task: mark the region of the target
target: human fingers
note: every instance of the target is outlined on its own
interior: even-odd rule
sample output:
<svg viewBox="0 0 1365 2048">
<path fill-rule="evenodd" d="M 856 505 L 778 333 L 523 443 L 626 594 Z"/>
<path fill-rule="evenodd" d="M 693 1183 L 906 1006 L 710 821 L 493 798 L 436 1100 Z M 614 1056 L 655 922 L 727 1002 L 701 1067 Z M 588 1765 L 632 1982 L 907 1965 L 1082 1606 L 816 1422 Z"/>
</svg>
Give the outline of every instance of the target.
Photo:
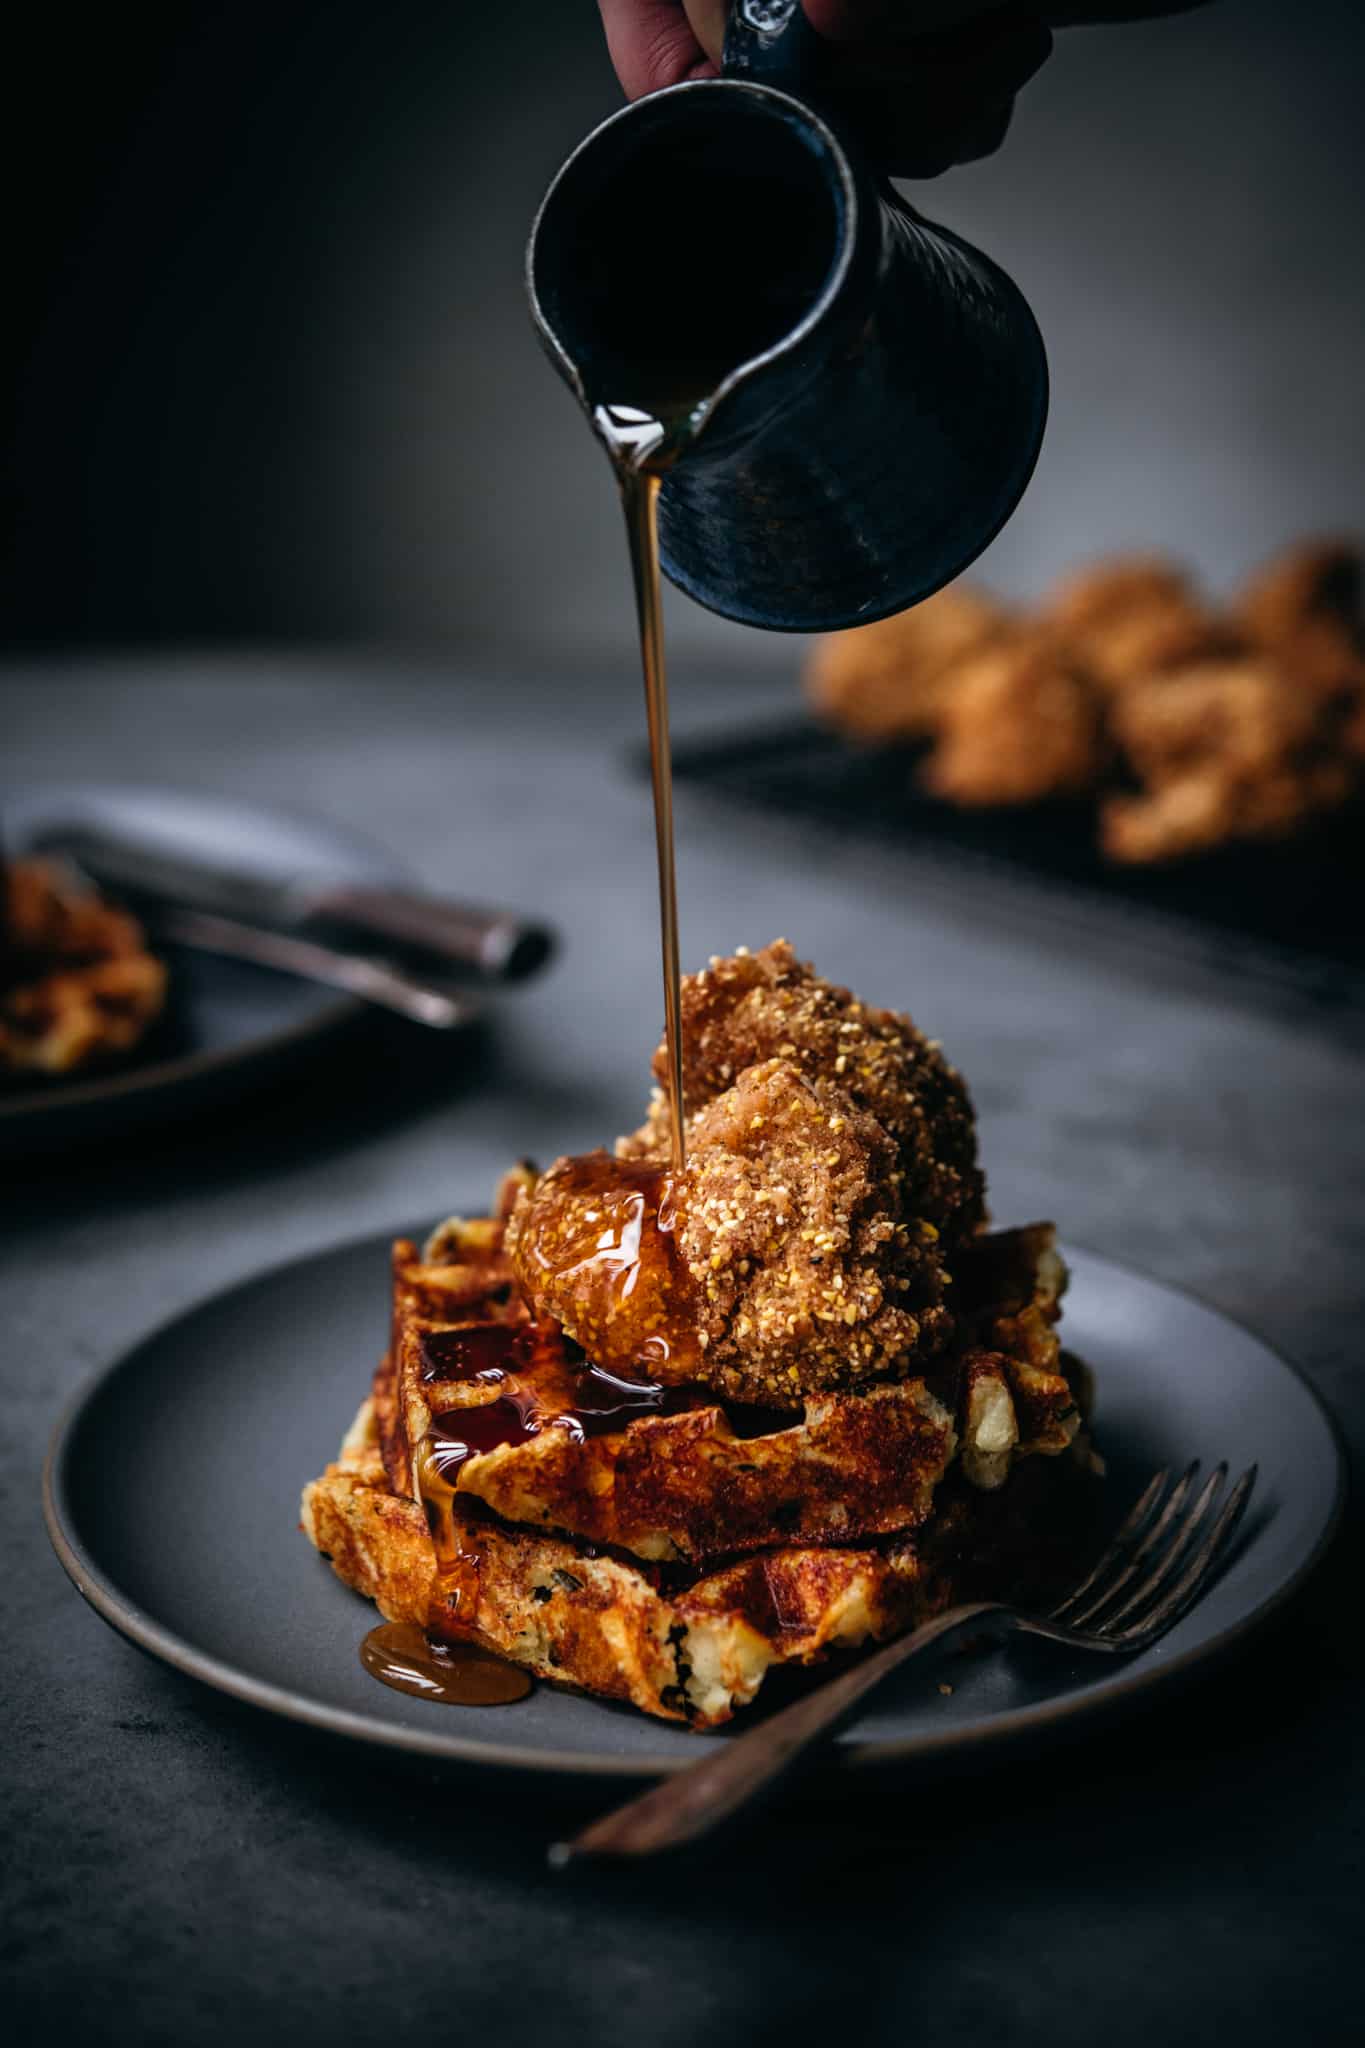
<svg viewBox="0 0 1365 2048">
<path fill-rule="evenodd" d="M 716 69 L 694 33 L 682 0 L 597 0 L 613 66 L 628 97 L 632 99 L 692 77 L 709 75 Z"/>
<path fill-rule="evenodd" d="M 718 67 L 721 61 L 728 17 L 730 10 L 729 0 L 683 0 L 683 6 L 696 41 Z"/>
</svg>

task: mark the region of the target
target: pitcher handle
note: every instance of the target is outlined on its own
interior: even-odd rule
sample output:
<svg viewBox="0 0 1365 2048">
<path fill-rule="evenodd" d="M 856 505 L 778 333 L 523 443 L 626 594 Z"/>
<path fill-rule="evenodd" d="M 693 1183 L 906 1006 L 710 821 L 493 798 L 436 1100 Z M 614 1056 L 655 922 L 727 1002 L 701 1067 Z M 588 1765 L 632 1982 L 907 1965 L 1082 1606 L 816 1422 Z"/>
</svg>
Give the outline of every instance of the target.
<svg viewBox="0 0 1365 2048">
<path fill-rule="evenodd" d="M 722 76 L 762 84 L 803 99 L 815 84 L 823 44 L 805 16 L 801 0 L 733 0 L 723 47 Z"/>
</svg>

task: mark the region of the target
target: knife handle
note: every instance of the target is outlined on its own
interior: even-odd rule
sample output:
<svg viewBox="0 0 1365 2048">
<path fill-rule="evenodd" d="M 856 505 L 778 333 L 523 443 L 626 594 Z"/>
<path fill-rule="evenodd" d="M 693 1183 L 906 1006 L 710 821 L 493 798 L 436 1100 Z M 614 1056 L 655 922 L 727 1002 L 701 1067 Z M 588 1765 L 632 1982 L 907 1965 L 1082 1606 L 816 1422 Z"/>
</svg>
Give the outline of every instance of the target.
<svg viewBox="0 0 1365 2048">
<path fill-rule="evenodd" d="M 485 981 L 521 981 L 538 970 L 554 951 L 554 938 L 548 927 L 519 919 L 510 913 L 483 910 L 413 893 L 362 885 L 337 884 L 307 891 L 298 902 L 298 911 L 307 921 L 341 928 L 351 944 L 357 942 L 389 952 L 395 950 L 429 955 Z"/>
</svg>

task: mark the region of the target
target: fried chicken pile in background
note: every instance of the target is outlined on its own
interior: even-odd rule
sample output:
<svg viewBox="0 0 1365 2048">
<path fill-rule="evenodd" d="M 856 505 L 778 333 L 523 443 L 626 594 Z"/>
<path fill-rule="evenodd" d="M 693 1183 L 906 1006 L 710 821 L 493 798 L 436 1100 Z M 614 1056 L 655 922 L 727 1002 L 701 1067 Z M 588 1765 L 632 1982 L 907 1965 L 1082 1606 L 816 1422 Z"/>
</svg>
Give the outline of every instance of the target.
<svg viewBox="0 0 1365 2048">
<path fill-rule="evenodd" d="M 0 1084 L 57 1078 L 105 1064 L 132 1050 L 163 1011 L 166 991 L 165 966 L 150 953 L 138 921 L 44 862 L 24 860 L 0 864 Z"/>
<path fill-rule="evenodd" d="M 1067 576 L 1031 611 L 1010 609 L 968 585 L 956 585 L 895 618 L 826 637 L 813 651 L 806 681 L 819 716 L 854 740 L 872 743 L 929 742 L 918 778 L 930 793 L 964 807 L 1028 805 L 1051 799 L 1097 799 L 1100 843 L 1109 859 L 1136 864 L 1169 861 L 1232 843 L 1288 839 L 1315 820 L 1342 810 L 1365 791 L 1365 621 L 1360 550 L 1341 541 L 1298 546 L 1271 561 L 1221 610 L 1206 600 L 1179 566 L 1155 556 L 1117 557 Z"/>
</svg>

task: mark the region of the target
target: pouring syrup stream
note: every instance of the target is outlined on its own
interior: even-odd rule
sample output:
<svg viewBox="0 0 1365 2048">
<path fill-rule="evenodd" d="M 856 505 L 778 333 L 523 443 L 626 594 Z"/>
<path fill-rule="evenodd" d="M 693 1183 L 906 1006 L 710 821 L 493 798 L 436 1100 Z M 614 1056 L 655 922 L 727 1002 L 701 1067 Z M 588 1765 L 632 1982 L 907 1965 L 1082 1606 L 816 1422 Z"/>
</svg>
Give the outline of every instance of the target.
<svg viewBox="0 0 1365 2048">
<path fill-rule="evenodd" d="M 681 1173 L 686 1163 L 680 999 L 680 968 L 672 798 L 672 774 L 658 542 L 658 503 L 663 477 L 686 449 L 702 405 L 716 380 L 687 378 L 663 401 L 654 401 L 648 410 L 628 404 L 600 404 L 592 416 L 616 471 L 624 509 L 637 612 L 650 751 L 658 875 L 667 1063 L 667 1088 L 672 1169 Z"/>
<path fill-rule="evenodd" d="M 657 503 L 661 479 L 655 471 L 623 467 L 621 477 L 638 617 L 649 738 L 657 856 L 668 1073 L 668 1095 L 672 1167 L 679 1173 L 685 1167 L 680 990 L 680 968 L 672 798 L 672 777 L 657 531 Z"/>
</svg>

